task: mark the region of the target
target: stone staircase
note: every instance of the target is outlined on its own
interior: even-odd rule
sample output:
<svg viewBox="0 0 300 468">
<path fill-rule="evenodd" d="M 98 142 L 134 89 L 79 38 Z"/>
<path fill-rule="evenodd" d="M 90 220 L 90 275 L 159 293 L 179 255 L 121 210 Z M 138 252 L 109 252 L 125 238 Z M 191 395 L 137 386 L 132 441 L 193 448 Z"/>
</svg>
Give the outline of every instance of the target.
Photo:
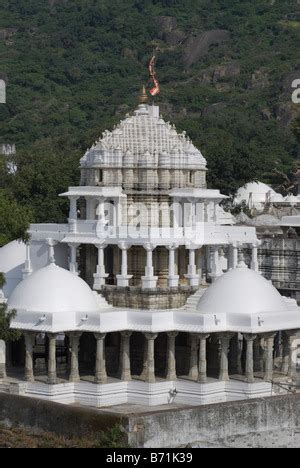
<svg viewBox="0 0 300 468">
<path fill-rule="evenodd" d="M 185 309 L 188 310 L 195 310 L 199 301 L 207 289 L 207 287 L 201 287 L 196 293 L 189 297 L 185 306 Z"/>
</svg>

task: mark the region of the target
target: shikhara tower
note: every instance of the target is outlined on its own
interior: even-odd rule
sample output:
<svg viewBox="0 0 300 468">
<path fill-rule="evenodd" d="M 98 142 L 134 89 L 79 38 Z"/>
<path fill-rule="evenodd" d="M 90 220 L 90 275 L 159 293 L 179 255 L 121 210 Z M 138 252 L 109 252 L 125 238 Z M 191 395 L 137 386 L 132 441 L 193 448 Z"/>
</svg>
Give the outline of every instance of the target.
<svg viewBox="0 0 300 468">
<path fill-rule="evenodd" d="M 81 160 L 81 184 L 60 195 L 70 199 L 70 212 L 67 224 L 30 225 L 30 239 L 22 271 L 23 281 L 9 289 L 8 308 L 18 311 L 11 327 L 24 331 L 26 359 L 17 363 L 25 365 L 25 382 L 17 383 L 20 393 L 66 403 L 103 406 L 125 403 L 157 405 L 175 402 L 189 405 L 271 395 L 273 378 L 292 380 L 296 374 L 294 335 L 300 327 L 300 310 L 294 301 L 283 297 L 258 272 L 258 243 L 255 227 L 235 226 L 235 219 L 219 205 L 226 197 L 217 190 L 208 189 L 206 183 L 207 164 L 202 154 L 192 143 L 185 133 L 178 134 L 174 126 L 164 121 L 157 106 L 147 105 L 144 96 L 136 111 L 111 131 L 106 131 Z M 10 389 L 10 377 L 6 377 L 2 344 L 0 359 L 0 389 Z M 252 252 L 248 267 L 244 262 L 243 249 Z M 278 359 L 274 360 L 274 346 Z"/>
<path fill-rule="evenodd" d="M 237 242 L 252 247 L 254 254 L 254 268 L 257 243 L 255 229 L 233 227 L 233 218 L 218 205 L 225 197 L 216 190 L 208 190 L 206 180 L 207 164 L 201 153 L 192 143 L 185 133 L 178 134 L 174 126 L 164 121 L 160 115 L 159 107 L 142 103 L 134 113 L 119 124 L 112 132 L 106 131 L 81 160 L 81 187 L 72 187 L 63 196 L 69 197 L 71 206 L 68 226 L 64 226 L 66 236 L 62 239 L 47 232 L 44 237 L 68 244 L 72 252 L 71 269 L 76 272 L 75 249 L 80 245 L 80 271 L 87 282 L 96 290 L 102 290 L 112 305 L 149 308 L 183 307 L 189 294 L 207 280 L 214 279 L 221 275 L 226 262 L 220 247 L 230 247 L 230 267 L 237 265 Z M 133 291 L 124 291 L 124 287 L 136 287 Z"/>
</svg>

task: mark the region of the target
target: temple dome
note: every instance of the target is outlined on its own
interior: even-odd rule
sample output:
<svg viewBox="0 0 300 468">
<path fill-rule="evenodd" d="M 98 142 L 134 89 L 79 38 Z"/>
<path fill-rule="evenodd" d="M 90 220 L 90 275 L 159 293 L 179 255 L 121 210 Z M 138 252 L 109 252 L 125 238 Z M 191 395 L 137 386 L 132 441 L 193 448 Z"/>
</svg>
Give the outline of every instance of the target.
<svg viewBox="0 0 300 468">
<path fill-rule="evenodd" d="M 206 161 L 199 150 L 195 147 L 187 136 L 185 132 L 181 133 L 177 132 L 175 126 L 163 120 L 160 115 L 159 107 L 145 104 L 141 104 L 133 114 L 122 121 L 115 127 L 113 131 L 105 131 L 102 136 L 86 153 L 81 160 L 81 167 L 96 167 L 100 157 L 102 166 L 114 166 L 119 167 L 120 163 L 127 167 L 130 165 L 133 167 L 146 167 L 154 164 L 159 165 L 162 159 L 155 156 L 164 154 L 162 160 L 163 166 L 167 166 L 175 169 L 206 169 Z M 117 148 L 120 156 L 116 159 L 115 152 Z M 103 148 L 106 148 L 106 153 L 103 155 Z"/>
<path fill-rule="evenodd" d="M 264 213 L 260 215 L 259 215 L 252 220 L 252 225 L 257 227 L 264 226 L 278 226 L 280 225 L 280 221 L 277 217 L 270 214 L 266 214 Z"/>
<path fill-rule="evenodd" d="M 17 285 L 22 281 L 22 272 L 26 258 L 26 246 L 23 242 L 19 241 L 14 241 L 0 248 L 0 272 L 4 273 L 6 281 L 3 289 L 5 297 L 8 298 Z"/>
<path fill-rule="evenodd" d="M 208 288 L 197 304 L 197 310 L 202 313 L 215 314 L 223 313 L 228 314 L 246 314 L 248 315 L 260 313 L 277 312 L 275 313 L 287 312 L 288 308 L 285 300 L 269 281 L 264 278 L 258 273 L 249 269 L 243 263 L 243 265 L 226 273 Z"/>
<path fill-rule="evenodd" d="M 66 270 L 55 265 L 55 264 L 51 264 L 35 272 L 20 283 L 9 298 L 8 307 L 11 310 L 24 310 L 31 312 L 53 313 L 58 312 L 62 313 L 75 312 L 89 313 L 99 311 L 99 306 L 95 295 L 88 285 L 82 279 Z"/>
<path fill-rule="evenodd" d="M 291 194 L 284 199 L 285 203 L 294 204 L 294 205 L 299 203 L 300 202 L 300 198 Z"/>
<path fill-rule="evenodd" d="M 243 202 L 247 203 L 247 205 L 252 205 L 249 207 L 254 207 L 261 208 L 266 203 L 267 199 L 267 195 L 270 194 L 270 196 L 275 196 L 276 192 L 269 186 L 261 182 L 251 182 L 240 188 L 237 193 L 235 200 L 235 204 L 239 204 Z"/>
</svg>

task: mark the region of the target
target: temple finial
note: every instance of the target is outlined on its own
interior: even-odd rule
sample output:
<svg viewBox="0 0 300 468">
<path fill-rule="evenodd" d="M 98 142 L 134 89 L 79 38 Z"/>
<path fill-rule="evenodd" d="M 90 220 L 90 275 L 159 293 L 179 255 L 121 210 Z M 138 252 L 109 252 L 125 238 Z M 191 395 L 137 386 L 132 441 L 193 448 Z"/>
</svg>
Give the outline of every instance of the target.
<svg viewBox="0 0 300 468">
<path fill-rule="evenodd" d="M 139 100 L 140 104 L 146 103 L 148 100 L 148 98 L 145 86 L 143 86 L 141 92 L 140 97 L 139 95 Z"/>
</svg>

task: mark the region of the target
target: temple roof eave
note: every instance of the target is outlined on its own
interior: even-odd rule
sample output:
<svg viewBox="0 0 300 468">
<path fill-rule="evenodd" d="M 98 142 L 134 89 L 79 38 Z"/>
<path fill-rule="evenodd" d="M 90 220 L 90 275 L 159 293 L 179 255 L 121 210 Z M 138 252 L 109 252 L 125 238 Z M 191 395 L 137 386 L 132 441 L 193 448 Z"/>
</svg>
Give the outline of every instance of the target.
<svg viewBox="0 0 300 468">
<path fill-rule="evenodd" d="M 286 330 L 295 330 L 300 328 L 300 309 L 287 311 L 285 317 L 275 312 L 271 312 L 249 315 L 225 314 L 221 313 L 211 314 L 200 313 L 196 311 L 187 311 L 183 309 L 158 310 L 152 311 L 112 308 L 96 313 L 92 312 L 89 316 L 79 317 L 77 313 L 65 315 L 63 319 L 56 320 L 55 314 L 44 314 L 46 318 L 44 323 L 37 321 L 36 316 L 27 312 L 18 312 L 11 324 L 11 328 L 26 331 L 35 331 L 39 333 L 65 333 L 73 331 L 99 333 L 109 333 L 126 331 L 162 333 L 170 331 L 205 334 L 212 334 L 228 332 L 241 333 L 261 334 Z"/>
<path fill-rule="evenodd" d="M 31 225 L 29 231 L 32 240 L 37 241 L 44 241 L 50 238 L 64 244 L 86 244 L 97 245 L 101 243 L 105 243 L 113 245 L 123 242 L 127 242 L 132 245 L 143 245 L 150 242 L 160 246 L 168 245 L 175 242 L 181 245 L 186 245 L 192 243 L 199 245 L 227 245 L 235 243 L 246 244 L 251 244 L 258 241 L 255 228 L 253 227 L 243 227 L 227 225 L 221 225 L 213 223 L 199 223 L 196 227 L 186 228 L 154 228 L 150 229 L 146 227 L 137 232 L 132 236 L 127 226 L 109 227 L 107 231 L 101 232 L 97 231 L 97 221 L 83 221 L 77 220 L 78 232 L 70 232 L 68 224 L 60 225 L 51 224 Z"/>
<path fill-rule="evenodd" d="M 119 197 L 127 198 L 123 191 L 122 187 L 115 186 L 109 187 L 101 187 L 85 186 L 80 187 L 69 187 L 68 191 L 59 195 L 61 197 L 107 197 L 116 197 L 121 198 Z"/>
<path fill-rule="evenodd" d="M 173 198 L 185 198 L 199 200 L 210 200 L 221 201 L 229 198 L 228 196 L 221 194 L 219 190 L 208 189 L 198 188 L 178 188 L 170 191 L 170 196 Z"/>
</svg>

